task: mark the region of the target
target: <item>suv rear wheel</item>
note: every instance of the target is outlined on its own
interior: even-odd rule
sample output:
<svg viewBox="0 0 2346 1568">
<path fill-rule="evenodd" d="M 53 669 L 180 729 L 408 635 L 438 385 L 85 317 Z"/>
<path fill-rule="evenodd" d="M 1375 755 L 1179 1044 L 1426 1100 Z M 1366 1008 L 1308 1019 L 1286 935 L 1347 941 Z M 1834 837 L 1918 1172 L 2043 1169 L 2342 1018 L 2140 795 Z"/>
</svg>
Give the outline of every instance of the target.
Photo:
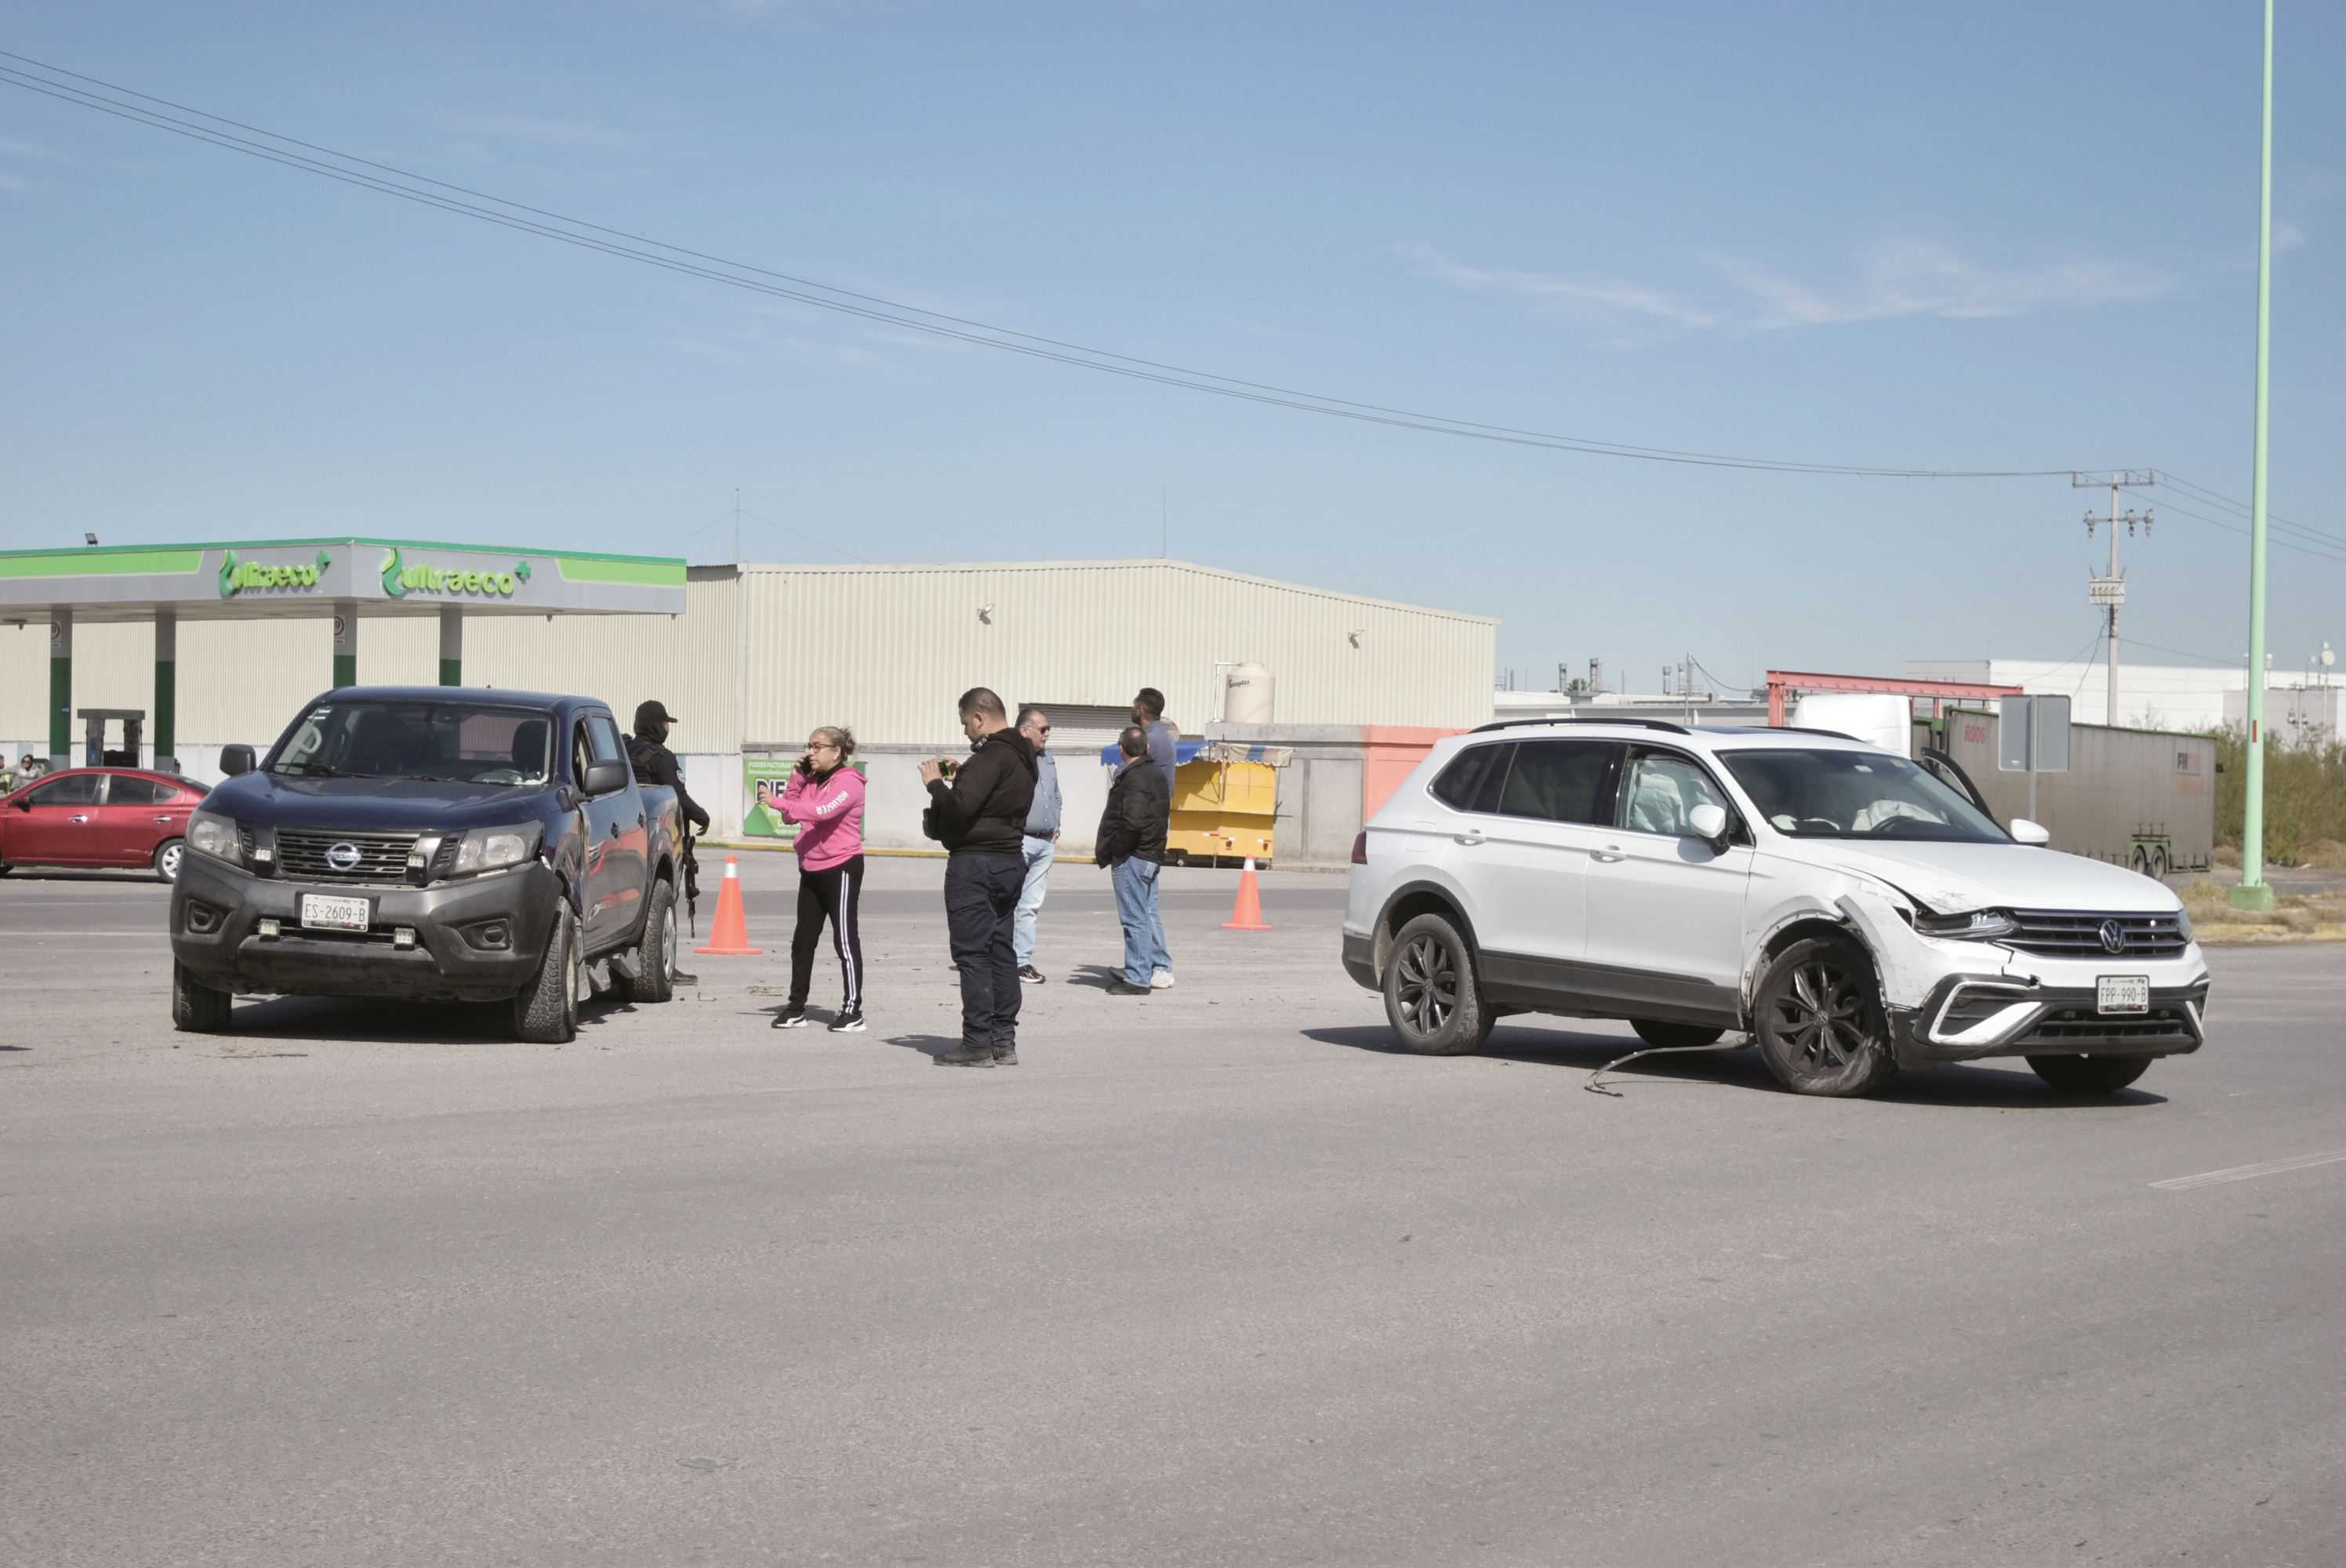
<svg viewBox="0 0 2346 1568">
<path fill-rule="evenodd" d="M 2032 1070 L 2051 1087 L 2067 1094 L 2112 1094 L 2133 1084 L 2146 1073 L 2153 1058 L 2147 1055 L 2032 1055 L 2025 1058 Z"/>
<path fill-rule="evenodd" d="M 1412 918 L 1395 937 L 1382 987 L 1389 1022 L 1399 1042 L 1409 1051 L 1429 1054 L 1465 1054 L 1481 1049 L 1496 1020 L 1481 998 L 1468 945 L 1453 922 L 1443 915 L 1429 913 Z"/>
<path fill-rule="evenodd" d="M 1887 1084 L 1897 1071 L 1869 958 L 1849 941 L 1820 937 L 1795 942 L 1770 963 L 1755 997 L 1755 1033 L 1763 1060 L 1780 1084 L 1797 1094 L 1847 1097 L 1871 1094 Z"/>
</svg>

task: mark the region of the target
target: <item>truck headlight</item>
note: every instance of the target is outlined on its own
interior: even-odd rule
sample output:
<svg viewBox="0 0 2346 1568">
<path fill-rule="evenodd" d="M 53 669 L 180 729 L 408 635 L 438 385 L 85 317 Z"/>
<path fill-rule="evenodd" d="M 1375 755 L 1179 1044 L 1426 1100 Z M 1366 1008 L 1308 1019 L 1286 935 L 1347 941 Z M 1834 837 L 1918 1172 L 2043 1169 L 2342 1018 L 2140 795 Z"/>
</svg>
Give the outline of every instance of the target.
<svg viewBox="0 0 2346 1568">
<path fill-rule="evenodd" d="M 450 874 L 456 876 L 470 875 L 521 864 L 536 855 L 542 830 L 536 822 L 468 830 L 461 840 Z"/>
<path fill-rule="evenodd" d="M 1999 910 L 1982 910 L 1959 914 L 1939 915 L 1919 911 L 1914 915 L 1914 928 L 1923 934 L 1948 939 L 1994 941 L 2014 934 L 2018 929 L 2017 921 L 2009 912 Z"/>
<path fill-rule="evenodd" d="M 238 864 L 241 864 L 240 829 L 234 820 L 219 814 L 199 810 L 189 816 L 185 835 L 186 845 L 190 850 Z"/>
</svg>

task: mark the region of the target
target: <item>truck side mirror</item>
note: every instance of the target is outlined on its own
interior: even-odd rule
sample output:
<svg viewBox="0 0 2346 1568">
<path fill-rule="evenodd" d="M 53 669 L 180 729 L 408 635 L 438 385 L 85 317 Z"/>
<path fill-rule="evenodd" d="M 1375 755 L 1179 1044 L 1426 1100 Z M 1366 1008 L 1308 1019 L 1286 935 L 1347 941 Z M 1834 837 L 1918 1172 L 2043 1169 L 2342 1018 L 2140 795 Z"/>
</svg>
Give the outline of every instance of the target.
<svg viewBox="0 0 2346 1568">
<path fill-rule="evenodd" d="M 253 771 L 256 765 L 255 754 L 252 747 L 246 744 L 233 744 L 222 747 L 219 764 L 223 775 L 230 777 L 239 776 Z"/>
<path fill-rule="evenodd" d="M 589 764 L 581 784 L 587 797 L 597 797 L 625 789 L 629 780 L 630 771 L 628 765 L 618 761 L 597 761 Z"/>
</svg>

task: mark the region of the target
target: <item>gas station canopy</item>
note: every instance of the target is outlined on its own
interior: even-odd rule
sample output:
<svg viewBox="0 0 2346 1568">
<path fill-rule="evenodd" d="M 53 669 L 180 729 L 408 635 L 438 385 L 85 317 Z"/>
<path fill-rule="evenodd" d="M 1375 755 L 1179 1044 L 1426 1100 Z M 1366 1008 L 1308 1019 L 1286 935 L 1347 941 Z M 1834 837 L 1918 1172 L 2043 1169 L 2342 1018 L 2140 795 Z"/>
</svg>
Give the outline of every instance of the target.
<svg viewBox="0 0 2346 1568">
<path fill-rule="evenodd" d="M 76 623 L 151 622 L 156 629 L 154 750 L 159 767 L 173 754 L 176 697 L 176 630 L 178 621 L 331 616 L 334 630 L 332 686 L 357 685 L 361 620 L 388 616 L 434 616 L 439 620 L 441 684 L 461 685 L 463 619 L 477 615 L 682 614 L 686 605 L 686 562 L 673 558 L 356 537 L 336 538 L 0 552 L 0 622 L 48 625 L 51 666 L 50 748 L 53 765 L 66 765 L 70 738 L 72 631 Z"/>
<path fill-rule="evenodd" d="M 47 622 L 60 609 L 83 623 L 146 621 L 167 610 L 182 619 L 230 619 L 328 616 L 350 603 L 363 616 L 525 613 L 683 613 L 687 566 L 682 559 L 534 550 L 370 538 L 343 538 L 0 552 L 0 618 Z"/>
</svg>

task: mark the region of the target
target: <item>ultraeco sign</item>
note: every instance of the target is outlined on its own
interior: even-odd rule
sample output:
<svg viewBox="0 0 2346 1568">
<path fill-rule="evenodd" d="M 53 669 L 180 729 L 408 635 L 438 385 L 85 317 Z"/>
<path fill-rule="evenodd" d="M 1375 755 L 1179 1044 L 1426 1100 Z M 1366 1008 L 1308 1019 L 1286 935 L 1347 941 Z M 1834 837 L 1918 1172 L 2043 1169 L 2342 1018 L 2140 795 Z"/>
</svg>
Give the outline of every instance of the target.
<svg viewBox="0 0 2346 1568">
<path fill-rule="evenodd" d="M 434 563 L 405 561 L 400 547 L 387 549 L 379 570 L 383 593 L 392 599 L 403 599 L 411 594 L 511 599 L 527 584 L 533 573 L 528 560 L 521 560 L 505 569 L 461 568 Z"/>
<path fill-rule="evenodd" d="M 294 562 L 240 558 L 232 548 L 224 552 L 218 575 L 218 595 L 223 601 L 264 593 L 315 591 L 333 559 L 322 549 L 311 560 Z"/>
</svg>

